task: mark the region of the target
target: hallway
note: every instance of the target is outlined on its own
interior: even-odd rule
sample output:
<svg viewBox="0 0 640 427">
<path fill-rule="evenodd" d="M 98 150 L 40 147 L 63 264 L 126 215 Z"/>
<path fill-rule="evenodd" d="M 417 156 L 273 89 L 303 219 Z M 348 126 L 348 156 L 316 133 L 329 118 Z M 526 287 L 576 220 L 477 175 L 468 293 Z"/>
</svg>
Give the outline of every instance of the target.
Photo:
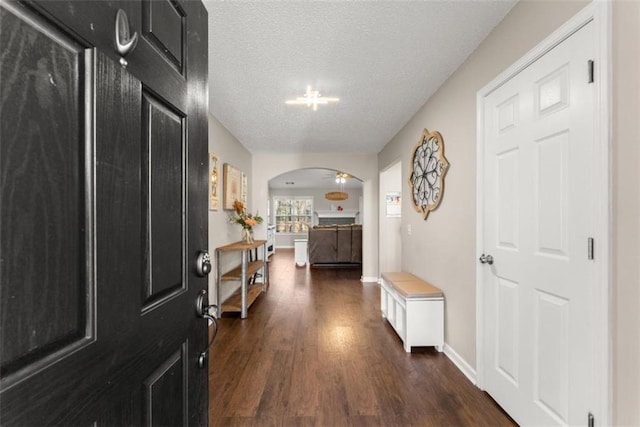
<svg viewBox="0 0 640 427">
<path fill-rule="evenodd" d="M 401 342 L 380 314 L 378 285 L 371 283 L 360 283 L 360 269 L 326 269 L 296 268 L 293 259 L 293 251 L 279 249 L 271 259 L 270 268 L 271 288 L 250 308 L 248 319 L 220 318 L 220 330 L 211 352 L 210 363 L 210 426 L 254 425 L 259 426 L 507 426 L 515 425 L 488 396 L 472 385 L 447 357 L 431 348 L 417 349 L 410 355 L 404 352 Z"/>
</svg>

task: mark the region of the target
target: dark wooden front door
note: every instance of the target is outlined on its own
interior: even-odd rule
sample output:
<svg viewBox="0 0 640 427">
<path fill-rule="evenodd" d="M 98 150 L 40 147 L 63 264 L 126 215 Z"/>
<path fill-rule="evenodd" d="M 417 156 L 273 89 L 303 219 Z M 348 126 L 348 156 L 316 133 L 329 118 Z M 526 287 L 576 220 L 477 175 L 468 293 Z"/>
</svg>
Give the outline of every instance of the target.
<svg viewBox="0 0 640 427">
<path fill-rule="evenodd" d="M 196 275 L 195 262 L 199 251 L 207 248 L 207 115 L 207 13 L 199 1 L 47 1 L 23 3 L 0 0 L 0 425 L 207 425 L 207 364 L 199 369 L 198 358 L 207 345 L 207 321 L 196 314 L 195 303 L 199 292 L 207 287 L 207 279 Z M 120 26 L 121 41 L 127 41 L 134 32 L 138 34 L 137 46 L 123 59 L 114 47 L 117 9 L 126 12 L 130 35 Z"/>
</svg>

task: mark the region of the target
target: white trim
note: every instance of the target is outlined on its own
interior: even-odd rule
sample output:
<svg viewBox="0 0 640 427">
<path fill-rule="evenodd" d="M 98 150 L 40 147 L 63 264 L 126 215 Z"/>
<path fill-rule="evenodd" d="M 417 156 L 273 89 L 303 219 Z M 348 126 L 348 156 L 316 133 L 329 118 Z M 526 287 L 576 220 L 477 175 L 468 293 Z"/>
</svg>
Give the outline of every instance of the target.
<svg viewBox="0 0 640 427">
<path fill-rule="evenodd" d="M 599 1 L 594 9 L 594 17 L 597 61 L 595 65 L 595 83 L 597 87 L 597 104 L 595 126 L 596 143 L 594 149 L 596 157 L 600 159 L 600 188 L 596 189 L 599 195 L 600 204 L 595 211 L 599 245 L 596 256 L 601 259 L 599 283 L 603 285 L 597 289 L 596 299 L 602 303 L 596 309 L 596 342 L 593 349 L 596 359 L 597 368 L 595 373 L 596 389 L 599 394 L 596 398 L 597 405 L 595 410 L 600 412 L 598 424 L 603 425 L 613 425 L 613 340 L 614 334 L 612 316 L 613 311 L 612 306 L 613 300 L 612 293 L 613 273 L 611 251 L 613 244 L 612 182 L 611 175 L 613 170 L 612 163 L 612 92 L 612 2 Z"/>
<path fill-rule="evenodd" d="M 445 343 L 444 346 L 444 353 L 456 366 L 475 386 L 477 382 L 476 376 L 477 376 L 476 372 L 471 365 L 468 364 L 452 347 Z"/>
<path fill-rule="evenodd" d="M 600 161 L 597 171 L 599 187 L 594 189 L 600 202 L 595 208 L 595 236 L 597 244 L 598 273 L 600 286 L 596 291 L 596 301 L 601 302 L 595 309 L 595 343 L 593 349 L 596 367 L 592 374 L 597 395 L 593 413 L 598 420 L 598 425 L 612 425 L 613 391 L 612 344 L 613 336 L 611 316 L 613 312 L 611 256 L 612 240 L 611 183 L 611 131 L 612 63 L 611 54 L 612 2 L 608 0 L 595 0 L 577 14 L 488 84 L 478 91 L 476 99 L 477 111 L 477 145 L 476 160 L 477 164 L 476 207 L 476 257 L 481 256 L 483 245 L 483 210 L 484 188 L 483 184 L 484 162 L 484 128 L 483 101 L 488 95 L 588 23 L 594 23 L 596 93 L 595 102 L 595 131 L 596 139 L 594 153 Z M 478 388 L 484 389 L 483 330 L 484 313 L 482 307 L 483 286 L 481 265 L 477 263 L 476 270 L 476 374 Z"/>
<path fill-rule="evenodd" d="M 483 251 L 484 241 L 484 231 L 483 227 L 484 221 L 484 152 L 484 98 L 489 94 L 481 93 L 484 88 L 476 95 L 476 113 L 477 121 L 476 125 L 477 133 L 476 156 L 476 256 L 477 259 Z M 484 294 L 483 279 L 483 265 L 476 261 L 476 268 L 475 272 L 476 284 L 476 384 L 480 389 L 484 390 L 484 372 L 483 368 L 484 364 L 484 309 L 483 298 Z"/>
<path fill-rule="evenodd" d="M 314 214 L 321 218 L 341 218 L 345 217 L 350 218 L 354 218 L 360 213 L 356 210 L 331 211 L 321 210 L 319 211 L 314 211 Z"/>
<path fill-rule="evenodd" d="M 599 1 L 595 0 L 536 46 L 490 82 L 478 91 L 477 98 L 479 100 L 487 96 L 515 76 L 535 62 L 580 29 L 590 22 L 596 21 L 599 10 L 606 6 L 607 1 Z M 601 34 L 596 34 L 596 38 L 604 36 Z"/>
<path fill-rule="evenodd" d="M 379 279 L 377 277 L 373 276 L 361 276 L 361 282 L 368 282 L 375 283 L 379 283 Z"/>
</svg>

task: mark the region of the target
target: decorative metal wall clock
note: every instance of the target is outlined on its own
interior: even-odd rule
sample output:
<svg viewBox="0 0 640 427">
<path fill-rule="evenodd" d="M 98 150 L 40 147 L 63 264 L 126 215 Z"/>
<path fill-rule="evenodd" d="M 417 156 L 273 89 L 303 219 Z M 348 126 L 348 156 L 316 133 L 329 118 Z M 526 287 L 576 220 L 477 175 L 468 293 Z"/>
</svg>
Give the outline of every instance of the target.
<svg viewBox="0 0 640 427">
<path fill-rule="evenodd" d="M 444 177 L 449 166 L 448 162 L 444 155 L 444 142 L 440 133 L 436 131 L 430 132 L 425 128 L 421 139 L 414 148 L 411 160 L 411 168 L 409 180 L 409 184 L 411 187 L 412 202 L 417 212 L 422 213 L 425 221 L 429 212 L 437 208 L 441 200 L 444 186 Z"/>
</svg>

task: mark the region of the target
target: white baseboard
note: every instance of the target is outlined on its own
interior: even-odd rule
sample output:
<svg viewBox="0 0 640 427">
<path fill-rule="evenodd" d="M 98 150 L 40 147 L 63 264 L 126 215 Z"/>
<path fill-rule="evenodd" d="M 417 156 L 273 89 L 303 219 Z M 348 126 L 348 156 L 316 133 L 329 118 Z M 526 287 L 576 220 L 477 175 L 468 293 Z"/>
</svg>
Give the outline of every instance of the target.
<svg viewBox="0 0 640 427">
<path fill-rule="evenodd" d="M 378 278 L 374 276 L 362 276 L 361 279 L 362 282 L 369 282 L 378 283 Z"/>
<path fill-rule="evenodd" d="M 456 351 L 446 343 L 444 345 L 444 353 L 473 384 L 476 385 L 476 372 Z"/>
</svg>

